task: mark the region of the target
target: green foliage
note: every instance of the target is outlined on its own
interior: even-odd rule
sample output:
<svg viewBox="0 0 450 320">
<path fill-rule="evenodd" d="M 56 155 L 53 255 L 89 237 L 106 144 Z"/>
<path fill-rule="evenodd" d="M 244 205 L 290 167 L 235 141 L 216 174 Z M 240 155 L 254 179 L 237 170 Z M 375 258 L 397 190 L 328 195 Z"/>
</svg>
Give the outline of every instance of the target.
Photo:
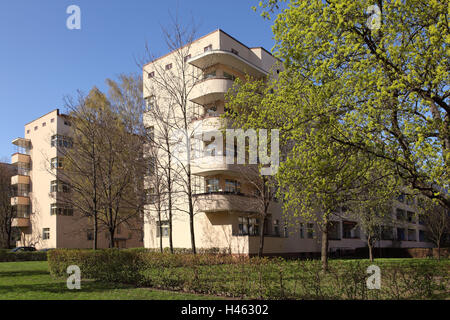
<svg viewBox="0 0 450 320">
<path fill-rule="evenodd" d="M 47 259 L 47 252 L 36 252 L 38 251 L 32 252 L 9 252 L 12 250 L 8 249 L 0 249 L 0 262 L 9 262 L 30 261 L 46 261 Z"/>
<path fill-rule="evenodd" d="M 330 271 L 326 273 L 321 272 L 321 263 L 317 261 L 289 261 L 279 258 L 274 259 L 262 258 L 239 258 L 228 255 L 188 254 L 179 254 L 175 255 L 152 252 L 148 250 L 110 250 L 57 250 L 49 252 L 49 268 L 53 276 L 66 276 L 66 268 L 72 264 L 80 266 L 83 279 L 91 279 L 173 290 L 235 297 L 261 299 L 423 299 L 444 297 L 449 284 L 450 261 L 405 259 L 401 260 L 382 260 L 374 262 L 382 269 L 382 290 L 368 290 L 366 286 L 367 267 L 372 264 L 368 260 L 355 261 L 331 260 Z"/>
<path fill-rule="evenodd" d="M 312 155 L 322 171 L 334 156 L 326 152 L 332 145 L 329 141 L 355 149 L 352 153 L 361 152 L 387 161 L 384 166 L 393 170 L 413 189 L 420 190 L 425 196 L 436 199 L 450 208 L 450 200 L 441 188 L 449 188 L 450 142 L 450 112 L 448 88 L 449 52 L 448 1 L 385 1 L 381 3 L 380 29 L 369 28 L 367 22 L 370 17 L 368 9 L 374 2 L 364 0 L 354 1 L 309 1 L 293 0 L 288 2 L 288 8 L 279 12 L 274 22 L 273 31 L 276 42 L 275 53 L 285 64 L 285 70 L 275 86 L 279 91 L 280 108 L 271 108 L 272 118 L 287 114 L 294 108 L 300 109 L 291 122 L 302 123 L 308 110 L 312 118 L 328 121 L 325 126 L 316 128 L 311 134 L 318 135 L 314 141 L 322 147 L 323 152 Z M 273 13 L 280 1 L 262 1 L 263 17 Z"/>
</svg>

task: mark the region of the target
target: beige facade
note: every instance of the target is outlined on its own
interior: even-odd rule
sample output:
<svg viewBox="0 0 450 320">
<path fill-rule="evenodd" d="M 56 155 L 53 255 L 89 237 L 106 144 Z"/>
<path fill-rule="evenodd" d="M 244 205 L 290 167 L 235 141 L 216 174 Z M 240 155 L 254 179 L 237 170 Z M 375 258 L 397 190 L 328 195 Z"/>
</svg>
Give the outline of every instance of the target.
<svg viewBox="0 0 450 320">
<path fill-rule="evenodd" d="M 88 220 L 70 208 L 65 208 L 61 210 L 55 210 L 58 206 L 58 194 L 52 187 L 56 180 L 57 172 L 62 161 L 60 147 L 71 147 L 71 123 L 69 117 L 61 113 L 57 109 L 25 125 L 25 137 L 16 139 L 12 142 L 17 148 L 17 152 L 12 155 L 12 164 L 18 167 L 18 173 L 11 180 L 16 189 L 16 196 L 11 199 L 12 204 L 16 207 L 16 217 L 13 221 L 13 226 L 20 228 L 21 232 L 21 239 L 17 242 L 16 246 L 34 246 L 38 249 L 47 248 L 92 248 L 92 227 Z M 116 238 L 116 245 L 120 247 L 139 247 L 143 245 L 141 231 L 137 229 L 142 226 L 137 225 L 136 230 L 122 227 Z M 109 244 L 108 235 L 105 231 L 100 231 L 98 239 L 98 248 L 107 248 Z"/>
<path fill-rule="evenodd" d="M 257 254 L 259 241 L 257 234 L 258 226 L 255 217 L 254 199 L 251 185 L 244 180 L 237 164 L 228 164 L 224 161 L 214 162 L 204 159 L 201 166 L 192 163 L 193 181 L 195 188 L 195 237 L 197 248 L 217 248 L 229 251 L 235 254 Z M 245 78 L 246 73 L 254 78 L 275 77 L 281 67 L 273 56 L 262 48 L 249 48 L 221 30 L 217 30 L 191 43 L 188 52 L 184 52 L 190 75 L 198 75 L 189 94 L 189 121 L 191 126 L 201 125 L 202 130 L 218 130 L 221 126 L 220 116 L 225 112 L 225 95 L 232 86 L 235 78 Z M 299 221 L 295 227 L 285 228 L 283 222 L 282 205 L 274 202 L 269 207 L 269 222 L 265 229 L 266 235 L 264 253 L 269 254 L 292 254 L 306 252 L 320 252 L 320 237 L 317 225 Z M 144 66 L 144 98 L 150 99 L 162 109 L 168 108 L 170 98 L 165 95 L 164 90 L 158 90 L 156 77 L 161 76 L 161 72 L 173 73 L 173 79 L 177 79 L 179 51 L 174 51 Z M 355 223 L 344 219 L 338 219 L 335 224 L 335 234 L 330 243 L 330 251 L 353 249 L 366 246 L 366 241 Z M 175 248 L 191 248 L 189 221 L 185 196 L 175 196 L 173 219 L 173 244 Z M 144 243 L 146 248 L 159 248 L 161 236 L 164 248 L 169 246 L 166 215 L 159 221 L 152 209 L 148 207 L 144 225 Z M 423 241 L 423 225 L 411 222 L 402 222 L 408 236 L 403 240 L 380 240 L 380 246 L 427 247 L 432 245 Z M 144 118 L 148 127 L 152 127 L 158 137 L 158 125 L 149 111 Z M 391 230 L 393 239 L 397 239 L 397 226 Z M 159 223 L 164 226 L 163 234 L 159 234 Z M 412 206 L 406 206 L 406 211 L 412 212 Z M 398 207 L 407 205 L 399 202 Z M 174 109 L 175 117 L 180 116 Z M 401 236 L 402 231 L 398 229 Z"/>
</svg>

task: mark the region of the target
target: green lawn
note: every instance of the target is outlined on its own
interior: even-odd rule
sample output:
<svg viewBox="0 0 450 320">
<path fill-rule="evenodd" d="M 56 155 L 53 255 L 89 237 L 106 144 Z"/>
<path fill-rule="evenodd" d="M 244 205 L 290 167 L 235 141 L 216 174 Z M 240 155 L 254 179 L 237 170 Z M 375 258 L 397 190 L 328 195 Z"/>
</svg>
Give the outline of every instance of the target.
<svg viewBox="0 0 450 320">
<path fill-rule="evenodd" d="M 48 265 L 46 261 L 38 262 L 8 262 L 0 263 L 0 300 L 187 300 L 218 299 L 217 297 L 213 297 L 198 295 L 177 293 L 140 288 L 135 288 L 131 286 L 107 283 L 103 283 L 96 281 L 82 281 L 81 290 L 67 290 L 65 279 L 55 279 L 51 277 L 48 271 Z"/>
</svg>

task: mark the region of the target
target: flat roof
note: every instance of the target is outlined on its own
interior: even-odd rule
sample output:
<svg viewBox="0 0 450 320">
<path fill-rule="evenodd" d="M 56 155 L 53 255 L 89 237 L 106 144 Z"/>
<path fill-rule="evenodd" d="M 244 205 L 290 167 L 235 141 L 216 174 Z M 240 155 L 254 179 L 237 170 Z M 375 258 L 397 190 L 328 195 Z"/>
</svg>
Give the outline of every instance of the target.
<svg viewBox="0 0 450 320">
<path fill-rule="evenodd" d="M 55 109 L 41 116 L 40 117 L 33 120 L 25 124 L 25 126 L 26 126 L 46 116 L 56 111 L 57 115 L 57 116 L 68 117 L 68 115 L 60 113 L 60 111 L 57 107 L 57 109 Z"/>
<path fill-rule="evenodd" d="M 262 47 L 253 47 L 251 48 L 241 42 L 234 37 L 230 35 L 221 29 L 219 28 L 207 34 L 196 39 L 182 47 L 180 48 L 184 48 L 186 46 L 196 42 L 216 32 L 220 32 L 227 36 L 233 40 L 240 44 L 249 50 L 253 49 L 260 48 L 272 56 L 274 56 L 269 51 Z M 157 58 L 145 64 L 143 67 L 145 67 L 155 62 L 168 56 L 177 50 L 178 49 L 176 49 L 169 52 L 164 55 Z"/>
</svg>

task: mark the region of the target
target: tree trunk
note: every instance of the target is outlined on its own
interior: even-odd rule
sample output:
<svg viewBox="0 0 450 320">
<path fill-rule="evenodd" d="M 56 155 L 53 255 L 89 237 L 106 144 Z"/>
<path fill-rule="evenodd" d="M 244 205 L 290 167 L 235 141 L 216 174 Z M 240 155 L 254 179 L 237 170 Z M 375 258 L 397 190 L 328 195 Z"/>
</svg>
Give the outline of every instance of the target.
<svg viewBox="0 0 450 320">
<path fill-rule="evenodd" d="M 97 250 L 98 248 L 98 224 L 97 213 L 94 213 L 94 237 L 93 246 L 93 250 Z"/>
<path fill-rule="evenodd" d="M 267 218 L 265 215 L 264 217 L 260 219 L 260 226 L 262 226 L 260 229 L 259 234 L 260 238 L 259 245 L 258 257 L 262 257 L 263 256 L 264 246 L 264 242 L 265 238 L 264 231 L 267 219 Z"/>
<path fill-rule="evenodd" d="M 170 145 L 168 140 L 166 140 L 166 144 L 168 152 L 168 166 L 167 171 L 168 175 L 167 179 L 168 195 L 168 200 L 169 222 L 169 240 L 170 254 L 174 254 L 173 240 L 172 225 L 173 221 L 172 212 L 172 178 L 171 173 L 172 175 L 171 162 Z"/>
<path fill-rule="evenodd" d="M 439 240 L 438 245 L 438 261 L 440 261 L 441 254 L 440 253 L 441 250 L 439 249 L 441 249 L 440 242 Z"/>
<path fill-rule="evenodd" d="M 110 234 L 109 245 L 110 248 L 114 248 L 114 240 L 115 230 L 112 228 L 109 229 Z"/>
<path fill-rule="evenodd" d="M 188 195 L 189 207 L 190 223 L 191 241 L 192 253 L 195 254 L 197 253 L 196 248 L 195 238 L 194 221 L 194 210 L 193 201 L 192 184 L 191 165 L 188 163 L 187 173 L 188 177 L 187 176 L 188 182 Z M 190 161 L 190 154 L 188 149 L 188 154 L 189 158 L 188 161 Z"/>
<path fill-rule="evenodd" d="M 160 243 L 160 252 L 163 253 L 163 244 L 162 233 L 161 214 L 161 208 L 158 208 L 158 213 L 159 227 Z M 160 201 L 159 199 L 158 201 Z"/>
<path fill-rule="evenodd" d="M 329 224 L 327 220 L 325 220 L 324 227 L 322 233 L 321 255 L 322 269 L 325 272 L 329 271 L 328 270 L 328 253 L 329 239 L 328 234 L 329 230 Z"/>
<path fill-rule="evenodd" d="M 373 261 L 373 250 L 372 239 L 370 235 L 368 235 L 368 239 L 367 244 L 368 242 L 369 255 L 369 259 L 372 263 Z"/>
</svg>

